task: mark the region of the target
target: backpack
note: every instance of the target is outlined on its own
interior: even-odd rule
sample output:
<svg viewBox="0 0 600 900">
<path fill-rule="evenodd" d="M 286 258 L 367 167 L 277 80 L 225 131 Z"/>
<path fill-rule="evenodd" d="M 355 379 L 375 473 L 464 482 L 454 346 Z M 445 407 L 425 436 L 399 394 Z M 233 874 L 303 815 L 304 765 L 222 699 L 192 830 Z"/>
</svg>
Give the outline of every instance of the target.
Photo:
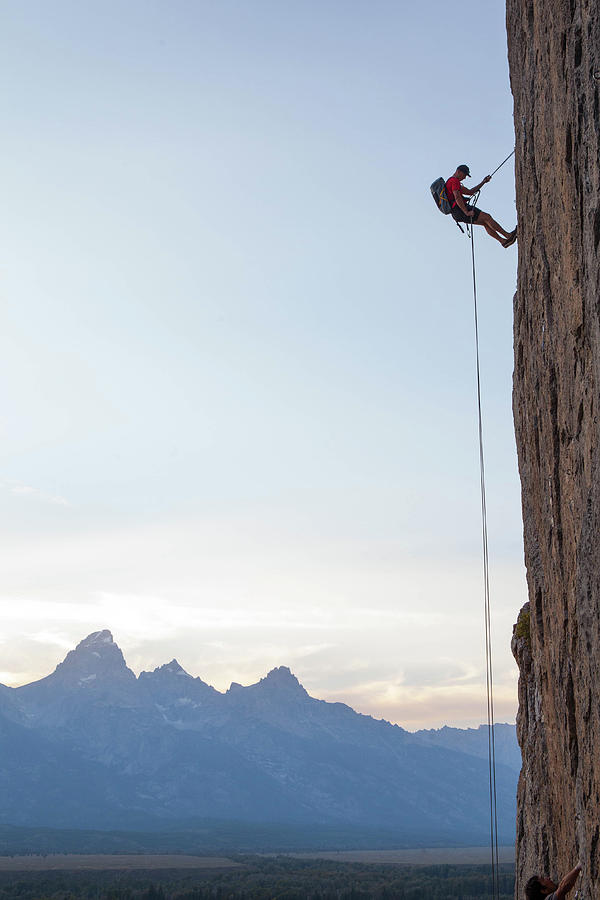
<svg viewBox="0 0 600 900">
<path fill-rule="evenodd" d="M 446 192 L 446 182 L 444 178 L 440 177 L 431 184 L 430 189 L 433 197 L 439 210 L 446 215 L 451 213 L 452 208 Z"/>
</svg>

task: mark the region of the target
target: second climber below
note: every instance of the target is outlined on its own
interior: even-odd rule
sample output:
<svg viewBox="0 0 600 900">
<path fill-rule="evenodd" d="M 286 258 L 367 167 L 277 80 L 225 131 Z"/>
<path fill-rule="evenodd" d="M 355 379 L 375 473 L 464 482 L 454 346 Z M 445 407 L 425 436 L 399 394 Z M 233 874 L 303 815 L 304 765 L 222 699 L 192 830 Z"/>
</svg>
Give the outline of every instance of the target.
<svg viewBox="0 0 600 900">
<path fill-rule="evenodd" d="M 505 247 L 510 247 L 517 239 L 517 229 L 511 232 L 506 231 L 490 214 L 466 203 L 464 198 L 475 194 L 487 183 L 492 179 L 489 174 L 474 188 L 465 187 L 462 183 L 465 178 L 470 176 L 470 171 L 467 165 L 461 163 L 453 174 L 446 182 L 446 194 L 452 208 L 451 213 L 456 222 L 462 223 L 482 225 L 490 236 L 496 239 Z"/>
</svg>

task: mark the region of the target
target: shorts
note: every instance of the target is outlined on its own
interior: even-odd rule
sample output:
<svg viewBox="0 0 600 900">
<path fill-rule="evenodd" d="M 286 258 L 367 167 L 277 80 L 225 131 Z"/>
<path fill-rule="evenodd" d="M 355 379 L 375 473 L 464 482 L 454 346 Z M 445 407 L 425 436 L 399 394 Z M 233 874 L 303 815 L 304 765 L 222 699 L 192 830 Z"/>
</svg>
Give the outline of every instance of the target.
<svg viewBox="0 0 600 900">
<path fill-rule="evenodd" d="M 452 209 L 451 214 L 455 221 L 468 224 L 477 222 L 477 220 L 481 211 L 479 208 L 470 206 L 467 203 L 467 209 L 475 211 L 473 217 L 465 215 L 461 209 L 456 204 Z"/>
</svg>

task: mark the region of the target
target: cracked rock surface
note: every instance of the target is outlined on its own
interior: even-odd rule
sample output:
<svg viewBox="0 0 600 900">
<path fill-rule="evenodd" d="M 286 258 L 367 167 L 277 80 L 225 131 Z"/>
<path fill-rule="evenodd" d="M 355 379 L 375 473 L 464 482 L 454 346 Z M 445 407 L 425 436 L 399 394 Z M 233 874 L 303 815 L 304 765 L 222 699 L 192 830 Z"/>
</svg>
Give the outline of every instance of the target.
<svg viewBox="0 0 600 900">
<path fill-rule="evenodd" d="M 600 4 L 595 0 L 507 0 L 507 29 L 516 141 L 516 190 L 519 226 L 519 266 L 514 308 L 514 366 L 513 405 L 521 484 L 530 617 L 528 633 L 513 637 L 513 651 L 520 667 L 518 732 L 524 762 L 518 790 L 516 896 L 521 897 L 529 875 L 542 872 L 556 879 L 580 860 L 585 872 L 578 886 L 584 897 L 600 897 L 599 833 L 600 829 L 600 440 L 598 415 L 600 379 L 600 195 L 600 97 Z"/>
</svg>

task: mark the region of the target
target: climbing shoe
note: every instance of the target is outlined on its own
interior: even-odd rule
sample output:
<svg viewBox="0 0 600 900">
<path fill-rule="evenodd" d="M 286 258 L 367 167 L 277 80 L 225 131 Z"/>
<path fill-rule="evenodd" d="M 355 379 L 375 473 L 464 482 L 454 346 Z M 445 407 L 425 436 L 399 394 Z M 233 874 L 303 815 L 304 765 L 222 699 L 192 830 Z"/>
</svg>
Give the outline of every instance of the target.
<svg viewBox="0 0 600 900">
<path fill-rule="evenodd" d="M 513 244 L 514 244 L 517 239 L 517 230 L 516 227 L 506 240 L 502 242 L 504 247 L 507 248 Z"/>
</svg>

